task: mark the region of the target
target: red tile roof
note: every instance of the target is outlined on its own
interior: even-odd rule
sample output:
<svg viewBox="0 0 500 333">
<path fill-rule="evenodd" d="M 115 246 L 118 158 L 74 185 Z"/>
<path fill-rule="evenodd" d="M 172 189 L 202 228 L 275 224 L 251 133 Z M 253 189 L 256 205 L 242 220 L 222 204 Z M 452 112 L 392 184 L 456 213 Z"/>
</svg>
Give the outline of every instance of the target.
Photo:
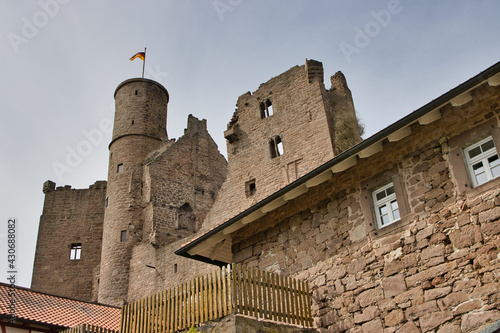
<svg viewBox="0 0 500 333">
<path fill-rule="evenodd" d="M 45 324 L 66 327 L 74 327 L 81 324 L 88 324 L 115 330 L 119 330 L 120 320 L 120 308 L 94 303 L 85 302 L 46 294 L 33 291 L 27 288 L 15 287 L 15 314 L 17 318 Z M 10 315 L 10 302 L 9 293 L 10 285 L 2 283 L 0 283 L 0 316 Z"/>
</svg>

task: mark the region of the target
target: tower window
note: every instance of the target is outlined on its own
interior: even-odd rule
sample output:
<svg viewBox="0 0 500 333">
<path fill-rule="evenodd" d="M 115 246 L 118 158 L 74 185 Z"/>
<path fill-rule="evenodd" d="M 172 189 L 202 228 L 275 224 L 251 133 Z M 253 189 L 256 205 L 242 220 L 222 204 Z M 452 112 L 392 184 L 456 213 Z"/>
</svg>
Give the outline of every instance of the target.
<svg viewBox="0 0 500 333">
<path fill-rule="evenodd" d="M 123 172 L 123 163 L 121 163 L 117 165 L 117 173 L 119 173 Z"/>
<path fill-rule="evenodd" d="M 276 136 L 274 137 L 269 139 L 269 143 L 270 153 L 271 158 L 275 158 L 279 156 L 283 155 L 283 148 L 282 141 L 280 136 Z"/>
<path fill-rule="evenodd" d="M 174 273 L 177 273 L 178 267 L 177 268 L 177 264 L 178 263 L 174 264 Z"/>
<path fill-rule="evenodd" d="M 256 193 L 256 186 L 255 179 L 253 179 L 251 180 L 246 182 L 245 185 L 245 189 L 246 195 L 247 197 L 252 196 Z"/>
<path fill-rule="evenodd" d="M 474 187 L 478 186 L 500 176 L 500 160 L 494 143 L 492 137 L 489 137 L 465 149 L 466 160 L 469 171 Z"/>
<path fill-rule="evenodd" d="M 120 236 L 120 242 L 126 242 L 127 238 L 127 232 L 126 230 L 122 230 Z"/>
<path fill-rule="evenodd" d="M 105 207 L 108 207 L 109 201 L 109 197 L 110 196 L 106 197 L 105 202 Z"/>
<path fill-rule="evenodd" d="M 80 260 L 81 258 L 81 249 L 82 251 L 81 243 L 73 243 L 71 244 L 70 255 L 70 260 Z"/>
<path fill-rule="evenodd" d="M 268 98 L 265 102 L 261 102 L 260 105 L 260 111 L 261 117 L 262 119 L 273 115 L 273 112 L 272 103 Z"/>
</svg>

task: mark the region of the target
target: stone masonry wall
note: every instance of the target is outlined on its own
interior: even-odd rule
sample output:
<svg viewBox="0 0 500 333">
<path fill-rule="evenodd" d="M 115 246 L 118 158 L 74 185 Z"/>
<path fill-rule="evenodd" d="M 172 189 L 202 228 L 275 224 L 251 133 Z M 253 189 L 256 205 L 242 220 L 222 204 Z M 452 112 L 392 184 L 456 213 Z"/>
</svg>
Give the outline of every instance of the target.
<svg viewBox="0 0 500 333">
<path fill-rule="evenodd" d="M 203 220 L 211 207 L 226 176 L 227 168 L 227 162 L 218 150 L 217 146 L 207 131 L 205 120 L 200 120 L 190 115 L 188 119 L 188 125 L 183 136 L 163 151 L 153 153 L 150 160 L 145 163 L 143 199 L 149 216 L 145 217 L 146 225 L 144 229 L 145 238 L 157 246 L 162 246 L 182 238 L 193 235 L 200 227 Z"/>
<path fill-rule="evenodd" d="M 336 120 L 335 115 L 338 110 L 345 115 L 344 119 L 351 122 L 351 118 L 357 119 L 350 95 L 345 99 L 345 93 L 348 89 L 344 79 L 339 85 L 343 88 L 326 91 L 323 81 L 323 68 L 321 63 L 313 60 L 307 60 L 305 66 L 296 66 L 263 84 L 253 93 L 248 92 L 238 98 L 236 110 L 225 134 L 227 140 L 228 176 L 220 191 L 220 196 L 205 221 L 204 228 L 208 229 L 229 219 L 332 158 L 335 150 L 333 132 Z M 273 158 L 269 141 L 279 137 L 282 143 L 282 154 Z M 262 106 L 267 105 L 268 101 L 272 104 L 273 115 L 262 117 Z M 359 131 L 351 131 L 355 143 L 360 140 Z M 255 185 L 252 191 L 249 187 L 251 182 Z M 352 108 L 344 105 L 351 102 Z M 357 130 L 357 120 L 354 126 Z"/>
<path fill-rule="evenodd" d="M 55 188 L 55 183 L 48 181 L 44 184 L 45 199 L 43 211 L 40 221 L 31 288 L 34 290 L 64 297 L 68 297 L 85 301 L 97 301 L 97 291 L 92 285 L 98 274 L 100 261 L 106 189 L 106 181 L 98 181 L 87 189 L 73 189 L 69 186 Z M 70 260 L 71 243 L 82 243 L 81 260 Z"/>
<path fill-rule="evenodd" d="M 454 143 L 459 142 L 470 144 L 492 133 L 499 149 L 500 86 L 492 87 L 485 84 L 472 92 L 473 100 L 460 107 L 444 106 L 440 111 L 443 118 L 428 125 L 412 124 L 410 136 L 397 142 L 384 142 L 383 151 L 365 159 L 358 159 L 358 165 L 336 175 L 330 180 L 235 233 L 233 237 L 233 261 L 307 280 L 312 288 L 316 326 L 323 332 L 476 332 L 500 318 L 500 260 L 498 256 L 500 245 L 500 178 L 472 189 L 466 178 L 458 174 Z M 401 221 L 378 231 L 373 225 L 373 210 L 369 205 L 372 186 L 388 179 L 398 180 L 404 193 L 397 198 L 402 215 Z"/>
</svg>

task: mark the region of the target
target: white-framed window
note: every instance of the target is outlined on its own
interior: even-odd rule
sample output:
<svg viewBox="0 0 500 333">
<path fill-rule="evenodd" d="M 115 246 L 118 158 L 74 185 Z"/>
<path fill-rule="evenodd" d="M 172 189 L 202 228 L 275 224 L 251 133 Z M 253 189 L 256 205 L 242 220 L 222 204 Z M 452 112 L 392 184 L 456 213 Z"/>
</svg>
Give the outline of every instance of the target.
<svg viewBox="0 0 500 333">
<path fill-rule="evenodd" d="M 375 213 L 377 221 L 377 226 L 379 229 L 400 220 L 400 214 L 393 183 L 390 183 L 372 192 L 373 201 L 374 205 Z"/>
<path fill-rule="evenodd" d="M 500 161 L 492 136 L 482 140 L 471 146 L 467 147 L 464 151 L 468 169 L 471 177 L 472 181 L 474 187 L 481 185 L 499 176 L 500 176 Z"/>
<path fill-rule="evenodd" d="M 80 260 L 81 258 L 81 252 L 82 248 L 81 243 L 73 243 L 71 244 L 70 253 L 70 260 Z"/>
</svg>

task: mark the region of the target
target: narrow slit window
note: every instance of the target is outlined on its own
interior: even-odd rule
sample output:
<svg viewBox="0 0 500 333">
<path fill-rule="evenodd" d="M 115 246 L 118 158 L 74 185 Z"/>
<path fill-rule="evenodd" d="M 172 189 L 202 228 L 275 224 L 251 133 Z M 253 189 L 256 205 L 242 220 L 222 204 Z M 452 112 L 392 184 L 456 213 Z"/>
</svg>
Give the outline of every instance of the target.
<svg viewBox="0 0 500 333">
<path fill-rule="evenodd" d="M 266 110 L 265 105 L 262 101 L 260 104 L 260 112 L 262 120 L 264 118 L 266 118 Z"/>
<path fill-rule="evenodd" d="M 178 269 L 178 268 L 177 264 L 174 264 L 174 273 L 177 273 Z"/>
<path fill-rule="evenodd" d="M 253 179 L 251 180 L 246 182 L 245 185 L 245 189 L 246 195 L 247 197 L 252 196 L 256 193 L 256 186 L 255 179 Z"/>
<path fill-rule="evenodd" d="M 262 119 L 273 115 L 273 110 L 272 103 L 268 98 L 265 102 L 261 102 L 260 105 L 260 114 Z"/>
<path fill-rule="evenodd" d="M 400 214 L 393 183 L 390 183 L 377 190 L 373 192 L 373 199 L 375 212 L 377 223 L 378 228 L 380 229 L 400 220 Z"/>
<path fill-rule="evenodd" d="M 81 252 L 82 248 L 81 243 L 73 243 L 71 244 L 70 253 L 70 260 L 80 260 L 81 258 Z"/>
<path fill-rule="evenodd" d="M 481 185 L 491 180 L 500 176 L 500 160 L 492 137 L 489 137 L 465 149 L 465 156 L 471 179 L 474 187 Z"/>
<path fill-rule="evenodd" d="M 267 115 L 268 117 L 273 115 L 273 110 L 272 103 L 268 98 L 266 101 L 266 107 Z"/>
<path fill-rule="evenodd" d="M 127 238 L 127 232 L 126 230 L 122 230 L 120 236 L 120 242 L 126 242 Z"/>
<path fill-rule="evenodd" d="M 270 153 L 271 158 L 275 158 L 284 154 L 283 146 L 282 141 L 280 136 L 276 136 L 274 137 L 269 139 L 269 143 Z"/>
</svg>

